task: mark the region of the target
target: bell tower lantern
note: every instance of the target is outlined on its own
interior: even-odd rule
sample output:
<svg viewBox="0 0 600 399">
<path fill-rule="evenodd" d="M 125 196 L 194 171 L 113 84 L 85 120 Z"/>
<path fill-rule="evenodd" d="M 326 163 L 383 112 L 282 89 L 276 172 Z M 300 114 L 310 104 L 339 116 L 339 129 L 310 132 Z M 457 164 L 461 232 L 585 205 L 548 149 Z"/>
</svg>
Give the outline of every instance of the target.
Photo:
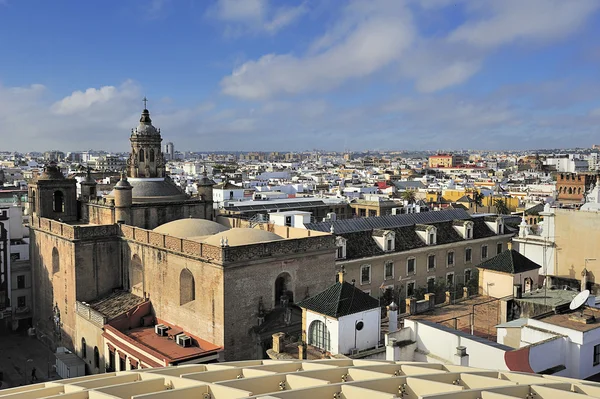
<svg viewBox="0 0 600 399">
<path fill-rule="evenodd" d="M 76 221 L 78 212 L 77 198 L 76 179 L 66 178 L 60 170 L 56 163 L 52 162 L 44 168 L 43 173 L 39 176 L 33 182 L 29 184 L 28 193 L 30 212 L 34 216 L 53 219 L 68 222 Z"/>
<path fill-rule="evenodd" d="M 161 144 L 162 140 L 160 130 L 153 126 L 149 111 L 146 107 L 148 99 L 144 98 L 144 109 L 142 112 L 139 125 L 131 131 L 131 135 L 130 139 L 131 145 L 131 152 L 127 164 L 127 177 L 134 178 L 165 178 L 165 166 L 164 157 L 161 148 Z"/>
</svg>

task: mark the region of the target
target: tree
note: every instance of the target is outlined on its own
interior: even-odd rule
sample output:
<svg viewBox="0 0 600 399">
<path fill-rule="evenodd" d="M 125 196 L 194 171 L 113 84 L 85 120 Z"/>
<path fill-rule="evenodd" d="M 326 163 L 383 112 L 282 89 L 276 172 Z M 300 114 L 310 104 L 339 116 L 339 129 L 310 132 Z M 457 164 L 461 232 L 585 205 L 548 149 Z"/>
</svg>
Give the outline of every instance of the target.
<svg viewBox="0 0 600 399">
<path fill-rule="evenodd" d="M 413 190 L 405 190 L 401 195 L 402 200 L 406 201 L 409 203 L 407 204 L 412 204 L 416 202 L 416 198 L 415 193 Z"/>
<path fill-rule="evenodd" d="M 475 212 L 476 214 L 478 210 L 478 206 L 483 206 L 482 201 L 484 197 L 484 195 L 480 193 L 477 189 L 472 189 L 467 192 L 473 193 L 472 194 L 472 201 L 474 202 L 475 206 Z"/>
<path fill-rule="evenodd" d="M 494 205 L 498 214 L 509 214 L 510 212 L 506 203 L 504 200 L 499 198 L 494 200 Z"/>
</svg>

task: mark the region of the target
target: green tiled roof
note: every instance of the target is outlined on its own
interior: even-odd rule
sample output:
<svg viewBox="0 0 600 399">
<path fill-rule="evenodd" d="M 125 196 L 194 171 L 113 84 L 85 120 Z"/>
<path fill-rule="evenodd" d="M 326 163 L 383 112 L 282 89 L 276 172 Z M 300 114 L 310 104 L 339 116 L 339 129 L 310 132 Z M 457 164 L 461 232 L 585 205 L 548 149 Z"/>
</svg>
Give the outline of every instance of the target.
<svg viewBox="0 0 600 399">
<path fill-rule="evenodd" d="M 518 252 L 515 250 L 507 250 L 483 262 L 476 267 L 489 270 L 512 274 L 516 274 L 541 268 L 541 266 Z"/>
<path fill-rule="evenodd" d="M 369 310 L 379 307 L 379 301 L 364 292 L 352 284 L 345 282 L 342 283 L 338 282 L 316 295 L 299 302 L 298 306 L 324 315 L 336 318 Z"/>
</svg>

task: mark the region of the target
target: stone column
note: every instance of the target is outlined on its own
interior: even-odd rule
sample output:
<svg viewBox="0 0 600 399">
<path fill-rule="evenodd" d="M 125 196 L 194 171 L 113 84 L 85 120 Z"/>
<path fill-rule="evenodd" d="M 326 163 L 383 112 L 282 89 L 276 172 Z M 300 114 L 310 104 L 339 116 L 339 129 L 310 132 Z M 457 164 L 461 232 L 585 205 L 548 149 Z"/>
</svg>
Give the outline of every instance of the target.
<svg viewBox="0 0 600 399">
<path fill-rule="evenodd" d="M 428 293 L 424 295 L 424 298 L 427 302 L 428 300 L 428 309 L 431 310 L 435 308 L 435 294 L 433 293 Z"/>
<path fill-rule="evenodd" d="M 280 332 L 272 335 L 273 341 L 272 348 L 275 353 L 280 353 L 283 349 L 283 341 L 286 333 Z"/>
<path fill-rule="evenodd" d="M 397 331 L 398 327 L 398 306 L 393 302 L 388 306 L 387 307 L 387 314 L 389 322 L 389 332 L 392 332 Z"/>
<path fill-rule="evenodd" d="M 414 298 L 407 298 L 405 299 L 406 303 L 406 309 L 409 314 L 416 314 L 417 306 L 417 300 Z"/>
<path fill-rule="evenodd" d="M 299 350 L 298 357 L 300 360 L 308 358 L 307 357 L 307 346 L 305 342 L 302 342 L 298 347 L 298 352 Z"/>
</svg>

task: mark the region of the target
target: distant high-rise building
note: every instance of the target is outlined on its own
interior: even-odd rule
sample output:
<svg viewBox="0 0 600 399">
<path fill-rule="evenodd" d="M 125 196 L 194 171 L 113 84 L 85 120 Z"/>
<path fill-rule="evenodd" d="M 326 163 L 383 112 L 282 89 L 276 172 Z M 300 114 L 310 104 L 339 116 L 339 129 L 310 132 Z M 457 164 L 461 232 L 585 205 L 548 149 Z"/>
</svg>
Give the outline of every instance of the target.
<svg viewBox="0 0 600 399">
<path fill-rule="evenodd" d="M 173 142 L 169 142 L 165 144 L 165 146 L 164 155 L 167 160 L 172 160 L 175 158 L 174 153 L 174 146 Z"/>
</svg>

